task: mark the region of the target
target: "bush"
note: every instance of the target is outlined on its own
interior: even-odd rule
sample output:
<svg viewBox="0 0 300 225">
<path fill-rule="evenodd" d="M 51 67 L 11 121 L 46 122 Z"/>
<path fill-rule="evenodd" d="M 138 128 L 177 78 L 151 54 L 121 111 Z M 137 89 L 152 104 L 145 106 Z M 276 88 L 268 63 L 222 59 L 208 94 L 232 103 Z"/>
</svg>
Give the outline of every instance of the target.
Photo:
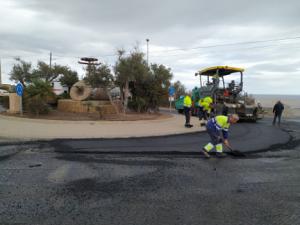
<svg viewBox="0 0 300 225">
<path fill-rule="evenodd" d="M 49 82 L 46 82 L 42 80 L 33 80 L 32 83 L 25 88 L 24 93 L 24 104 L 27 112 L 37 115 L 42 114 L 47 114 L 50 110 L 50 109 L 47 103 L 51 100 L 52 100 L 54 104 L 56 100 L 56 98 L 53 92 L 52 93 L 52 88 Z"/>
<path fill-rule="evenodd" d="M 0 99 L 0 105 L 4 106 L 3 107 L 8 109 L 9 107 L 9 96 L 1 96 Z"/>
<path fill-rule="evenodd" d="M 140 97 L 135 97 L 135 98 L 128 102 L 128 107 L 133 110 L 140 113 L 140 112 L 144 112 L 147 111 L 147 104 L 146 100 Z"/>
<path fill-rule="evenodd" d="M 38 96 L 34 96 L 36 97 L 32 97 L 27 100 L 27 107 L 26 107 L 29 112 L 29 113 L 37 115 L 37 116 L 41 114 L 45 114 L 49 113 L 50 109 L 48 105 L 45 100 Z"/>
<path fill-rule="evenodd" d="M 70 99 L 71 98 L 69 93 L 65 92 L 57 96 L 58 99 Z"/>
</svg>

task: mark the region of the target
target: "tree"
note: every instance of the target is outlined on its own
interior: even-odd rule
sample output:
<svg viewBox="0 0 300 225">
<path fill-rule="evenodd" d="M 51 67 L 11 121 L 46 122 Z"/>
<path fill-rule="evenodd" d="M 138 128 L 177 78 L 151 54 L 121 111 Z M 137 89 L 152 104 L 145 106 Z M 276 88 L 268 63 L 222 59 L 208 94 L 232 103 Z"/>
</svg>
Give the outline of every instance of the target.
<svg viewBox="0 0 300 225">
<path fill-rule="evenodd" d="M 128 55 L 130 56 L 125 56 L 125 54 L 124 50 L 118 50 L 118 59 L 115 65 L 114 69 L 116 77 L 116 83 L 120 88 L 121 94 L 121 98 L 123 102 L 124 106 L 124 112 L 128 111 L 127 110 L 129 93 L 129 83 L 132 82 L 136 82 L 137 80 L 141 80 L 146 77 L 149 71 L 146 60 L 144 58 L 144 54 L 137 49 L 135 46 L 134 51 L 133 51 Z"/>
<path fill-rule="evenodd" d="M 21 82 L 24 87 L 26 87 L 26 82 L 31 82 L 32 80 L 32 66 L 30 62 L 27 62 L 19 58 L 15 58 L 15 59 L 17 62 L 17 64 L 14 64 L 12 70 L 9 74 L 10 76 L 10 80 L 17 82 Z"/>
<path fill-rule="evenodd" d="M 167 97 L 168 92 L 168 88 L 170 84 L 170 80 L 172 76 L 171 70 L 163 65 L 153 64 L 149 67 L 148 66 L 143 53 L 136 48 L 126 57 L 124 51 L 119 50 L 119 57 L 117 62 L 114 68 L 116 76 L 116 84 L 121 88 L 121 94 L 124 105 L 124 111 L 128 110 L 127 109 L 127 101 L 129 107 L 139 112 L 151 110 L 157 111 L 159 105 L 163 99 Z M 130 101 L 128 101 L 128 94 L 130 90 L 132 97 Z"/>
<path fill-rule="evenodd" d="M 63 73 L 59 80 L 60 81 L 62 85 L 66 85 L 68 87 L 69 93 L 71 88 L 79 79 L 78 78 L 78 73 L 75 71 L 71 71 L 73 70 L 69 69 L 64 72 L 66 73 Z"/>
<path fill-rule="evenodd" d="M 110 102 L 114 107 L 117 112 L 119 111 L 117 106 L 114 103 L 110 92 L 111 90 L 114 86 L 114 78 L 107 64 L 101 64 L 100 66 L 90 65 L 87 67 L 88 73 L 84 80 L 93 88 L 103 88 L 105 92 L 109 98 Z M 102 108 L 98 108 L 99 113 L 101 114 L 100 110 Z"/>
<path fill-rule="evenodd" d="M 147 76 L 141 78 L 137 78 L 131 90 L 133 97 L 133 101 L 134 99 L 133 105 L 138 112 L 151 110 L 158 111 L 158 108 L 162 101 L 166 99 L 168 95 L 168 88 L 170 84 L 170 81 L 173 76 L 170 69 L 165 67 L 164 65 L 153 64 L 150 66 L 150 70 L 147 74 Z"/>
<path fill-rule="evenodd" d="M 177 97 L 178 98 L 183 95 L 186 95 L 186 89 L 184 85 L 179 81 L 177 81 L 174 83 L 175 93 Z"/>
<path fill-rule="evenodd" d="M 94 88 L 99 88 L 99 87 L 107 89 L 111 88 L 113 86 L 114 78 L 108 66 L 104 64 L 102 64 L 99 66 L 98 67 L 93 65 L 89 67 L 94 67 L 90 70 L 92 71 L 88 73 L 85 79 L 86 82 Z"/>
<path fill-rule="evenodd" d="M 71 71 L 70 70 L 67 66 L 55 65 L 54 66 L 50 68 L 50 66 L 46 63 L 42 61 L 38 61 L 37 66 L 37 68 L 33 70 L 33 77 L 36 79 L 43 79 L 50 82 L 56 79 L 59 75 L 63 74 L 67 74 Z"/>
</svg>

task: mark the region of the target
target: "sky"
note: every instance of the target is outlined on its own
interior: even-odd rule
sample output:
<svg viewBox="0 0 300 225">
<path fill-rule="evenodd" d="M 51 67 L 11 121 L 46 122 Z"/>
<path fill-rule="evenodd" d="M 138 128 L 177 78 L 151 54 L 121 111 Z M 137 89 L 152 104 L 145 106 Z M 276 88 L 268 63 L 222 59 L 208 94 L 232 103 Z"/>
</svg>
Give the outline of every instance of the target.
<svg viewBox="0 0 300 225">
<path fill-rule="evenodd" d="M 0 56 L 2 68 L 2 82 L 9 83 L 9 74 L 17 56 L 26 61 L 32 62 L 33 66 L 40 60 L 49 62 L 49 53 L 52 52 L 54 63 L 68 66 L 79 73 L 82 78 L 84 74 L 83 66 L 77 63 L 81 57 L 96 57 L 101 62 L 113 66 L 117 58 L 116 51 L 121 48 L 130 53 L 136 45 L 147 55 L 147 43 L 145 39 L 149 39 L 148 46 L 149 63 L 162 64 L 172 69 L 173 81 L 179 80 L 189 89 L 199 85 L 199 77 L 195 77 L 195 72 L 207 67 L 219 65 L 226 65 L 244 68 L 244 87 L 247 92 L 253 94 L 300 94 L 300 1 L 296 0 L 250 0 L 187 0 L 183 1 L 159 0 L 146 1 L 142 0 L 91 0 L 87 1 L 77 0 L 0 0 Z"/>
</svg>

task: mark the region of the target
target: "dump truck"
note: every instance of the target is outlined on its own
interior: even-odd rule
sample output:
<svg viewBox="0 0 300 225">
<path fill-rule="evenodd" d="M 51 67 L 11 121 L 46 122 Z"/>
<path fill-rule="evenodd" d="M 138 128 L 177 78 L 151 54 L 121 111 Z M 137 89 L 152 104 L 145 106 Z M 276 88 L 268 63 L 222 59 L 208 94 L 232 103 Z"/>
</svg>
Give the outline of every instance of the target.
<svg viewBox="0 0 300 225">
<path fill-rule="evenodd" d="M 238 114 L 241 120 L 254 121 L 263 117 L 263 109 L 261 105 L 255 101 L 254 97 L 248 95 L 248 93 L 243 90 L 243 75 L 244 69 L 235 67 L 225 66 L 216 66 L 203 69 L 194 74 L 200 77 L 200 87 L 195 87 L 192 91 L 192 95 L 193 105 L 191 110 L 193 115 L 197 115 L 197 111 L 198 103 L 199 99 L 208 96 L 212 97 L 214 101 L 213 112 L 217 115 L 224 114 L 222 115 L 233 114 L 233 113 Z M 180 112 L 183 108 L 183 101 L 179 98 L 175 104 L 176 109 Z M 240 76 L 235 76 L 238 74 Z"/>
</svg>

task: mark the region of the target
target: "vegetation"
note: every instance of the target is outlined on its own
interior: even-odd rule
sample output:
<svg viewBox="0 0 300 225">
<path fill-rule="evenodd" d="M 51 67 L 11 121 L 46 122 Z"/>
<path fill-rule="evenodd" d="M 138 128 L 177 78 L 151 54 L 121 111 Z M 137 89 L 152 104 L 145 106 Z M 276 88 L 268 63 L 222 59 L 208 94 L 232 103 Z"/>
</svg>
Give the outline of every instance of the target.
<svg viewBox="0 0 300 225">
<path fill-rule="evenodd" d="M 168 90 L 172 76 L 171 70 L 162 65 L 152 64 L 149 68 L 146 61 L 144 58 L 144 54 L 136 48 L 127 57 L 124 51 L 120 50 L 118 51 L 119 55 L 118 60 L 114 68 L 116 76 L 116 84 L 120 87 L 121 91 L 121 98 L 124 103 L 124 110 L 126 113 L 128 105 L 132 109 L 138 112 L 144 112 L 152 110 L 157 111 L 160 103 L 163 98 L 167 96 Z M 127 101 L 130 95 L 131 92 L 131 100 Z"/>
<path fill-rule="evenodd" d="M 111 102 L 113 103 L 112 98 L 109 91 L 116 86 L 120 88 L 121 100 L 123 106 L 123 111 L 126 112 L 128 107 L 132 110 L 139 112 L 157 111 L 160 104 L 168 99 L 168 89 L 173 75 L 170 68 L 165 67 L 164 65 L 154 64 L 148 65 L 146 61 L 143 53 L 134 47 L 133 51 L 126 55 L 124 50 L 118 50 L 118 58 L 113 68 L 115 74 L 113 75 L 108 65 L 103 64 L 97 65 L 90 65 L 86 68 L 88 72 L 85 81 L 94 88 L 103 88 L 109 96 Z M 55 65 L 51 67 L 44 62 L 39 61 L 36 68 L 32 68 L 31 63 L 24 61 L 19 58 L 15 58 L 17 62 L 13 67 L 10 73 L 10 79 L 23 84 L 25 88 L 25 92 L 28 99 L 28 110 L 36 114 L 46 112 L 47 98 L 53 94 L 50 83 L 61 74 L 63 75 L 59 80 L 62 85 L 67 85 L 70 89 L 72 85 L 78 81 L 78 77 L 77 73 L 66 66 Z M 185 91 L 184 86 L 177 82 L 176 91 Z"/>
<path fill-rule="evenodd" d="M 111 103 L 115 108 L 117 112 L 119 111 L 117 105 L 113 102 L 112 97 L 110 93 L 110 91 L 114 86 L 114 78 L 107 64 L 101 64 L 100 66 L 92 65 L 88 66 L 87 71 L 88 69 L 88 73 L 84 80 L 93 88 L 102 88 L 108 96 Z M 100 107 L 95 107 L 98 112 L 100 116 L 101 119 L 102 117 L 102 108 Z"/>
<path fill-rule="evenodd" d="M 0 96 L 0 105 L 1 105 L 5 108 L 9 108 L 9 96 Z"/>
<path fill-rule="evenodd" d="M 17 82 L 21 82 L 24 87 L 26 87 L 26 82 L 31 82 L 32 78 L 32 66 L 30 62 L 28 62 L 24 61 L 19 58 L 16 58 L 17 64 L 14 64 L 12 70 L 9 75 L 10 75 L 10 80 L 16 81 Z"/>
<path fill-rule="evenodd" d="M 114 78 L 108 66 L 104 64 L 99 65 L 101 66 L 94 66 L 96 65 L 89 66 L 88 70 L 93 71 L 88 73 L 84 80 L 90 85 L 94 88 L 103 88 L 108 89 L 112 87 L 114 82 Z"/>
<path fill-rule="evenodd" d="M 60 79 L 62 85 L 66 85 L 70 88 L 74 83 L 78 81 L 78 76 L 76 71 L 72 71 L 68 66 L 55 65 L 50 68 L 50 66 L 44 62 L 40 61 L 37 64 L 37 68 L 32 68 L 32 64 L 23 60 L 16 58 L 17 63 L 13 65 L 13 67 L 10 73 L 10 80 L 17 82 L 21 82 L 24 87 L 24 103 L 25 107 L 29 112 L 37 115 L 49 112 L 48 102 L 55 97 L 52 89 L 51 82 L 55 80 L 59 75 L 62 75 Z"/>
<path fill-rule="evenodd" d="M 63 72 L 61 78 L 58 80 L 60 81 L 62 85 L 64 85 L 68 87 L 68 91 L 70 92 L 71 87 L 77 82 L 78 82 L 79 78 L 78 80 L 78 75 L 76 71 L 72 71 L 72 70 L 68 68 L 64 71 Z"/>
<path fill-rule="evenodd" d="M 185 86 L 179 81 L 176 81 L 174 84 L 175 91 L 176 95 L 177 98 L 183 95 L 186 95 L 187 94 Z"/>
<path fill-rule="evenodd" d="M 49 107 L 47 103 L 49 97 L 53 97 L 54 95 L 52 88 L 49 82 L 48 81 L 44 81 L 40 79 L 37 79 L 32 81 L 32 83 L 26 87 L 25 98 L 25 104 L 26 108 L 29 112 L 34 114 L 37 115 L 41 114 L 45 114 L 49 112 Z"/>
<path fill-rule="evenodd" d="M 66 86 L 71 87 L 74 83 L 78 81 L 78 75 L 76 71 L 72 71 L 69 67 L 66 66 L 56 65 L 50 68 L 50 66 L 46 63 L 42 61 L 38 61 L 37 66 L 37 68 L 32 68 L 32 64 L 29 62 L 24 61 L 19 58 L 15 59 L 17 63 L 13 65 L 13 67 L 10 73 L 9 72 L 10 78 L 10 80 L 17 82 L 21 82 L 23 85 L 25 87 L 32 82 L 39 79 L 47 82 L 51 82 L 56 79 L 59 75 L 63 75 L 60 79 L 63 85 L 68 85 Z"/>
</svg>

